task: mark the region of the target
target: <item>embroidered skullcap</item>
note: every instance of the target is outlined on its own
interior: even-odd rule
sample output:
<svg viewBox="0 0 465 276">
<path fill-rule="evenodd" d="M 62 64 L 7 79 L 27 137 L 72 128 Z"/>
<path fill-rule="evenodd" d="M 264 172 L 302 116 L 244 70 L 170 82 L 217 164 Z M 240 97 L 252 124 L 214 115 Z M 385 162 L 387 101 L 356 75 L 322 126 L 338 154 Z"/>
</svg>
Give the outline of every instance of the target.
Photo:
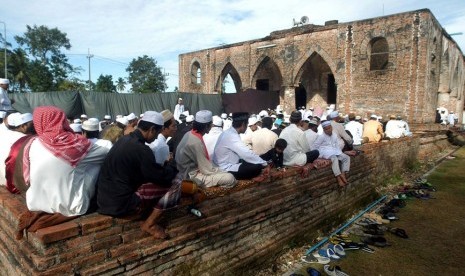
<svg viewBox="0 0 465 276">
<path fill-rule="evenodd" d="M 0 78 L 0 84 L 9 84 L 9 80 L 4 78 Z"/>
<path fill-rule="evenodd" d="M 327 120 L 328 121 L 323 121 L 321 124 L 323 128 L 324 128 L 331 125 L 331 121 Z"/>
<path fill-rule="evenodd" d="M 82 131 L 82 126 L 81 124 L 73 123 L 74 124 L 70 124 L 70 128 L 74 131 L 73 132 L 77 133 L 81 133 Z"/>
<path fill-rule="evenodd" d="M 316 119 L 312 119 L 309 121 L 309 125 L 310 124 L 317 126 L 318 125 L 318 121 Z"/>
<path fill-rule="evenodd" d="M 208 110 L 201 110 L 197 112 L 195 116 L 195 121 L 199 123 L 208 123 L 212 122 L 212 112 Z"/>
<path fill-rule="evenodd" d="M 337 111 L 333 111 L 329 114 L 329 118 L 332 119 L 339 117 L 339 112 Z"/>
<path fill-rule="evenodd" d="M 163 117 L 160 113 L 153 111 L 146 111 L 144 114 L 143 118 L 140 120 L 148 122 L 161 126 L 164 124 Z"/>
<path fill-rule="evenodd" d="M 22 114 L 18 113 L 19 114 L 15 117 L 13 123 L 9 117 L 8 124 L 11 126 L 17 127 L 22 125 L 33 120 L 33 117 L 31 113 L 26 113 Z"/>
<path fill-rule="evenodd" d="M 170 120 L 174 117 L 171 111 L 167 109 L 165 111 L 164 109 L 161 113 L 161 114 L 163 118 L 163 122 L 165 123 Z"/>
</svg>

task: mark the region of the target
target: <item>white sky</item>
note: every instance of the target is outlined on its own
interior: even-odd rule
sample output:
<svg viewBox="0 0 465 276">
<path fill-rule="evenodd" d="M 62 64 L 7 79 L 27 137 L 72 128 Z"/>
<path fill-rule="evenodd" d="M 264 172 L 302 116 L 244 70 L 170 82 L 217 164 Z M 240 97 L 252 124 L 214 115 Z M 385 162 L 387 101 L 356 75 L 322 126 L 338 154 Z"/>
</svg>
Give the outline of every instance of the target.
<svg viewBox="0 0 465 276">
<path fill-rule="evenodd" d="M 167 91 L 172 91 L 178 84 L 178 55 L 184 53 L 230 43 L 265 37 L 272 31 L 291 28 L 293 18 L 298 19 L 305 15 L 310 18 L 310 23 L 323 25 L 325 21 L 336 19 L 340 22 L 346 22 L 426 8 L 430 9 L 448 33 L 465 32 L 465 0 L 359 0 L 355 1 L 339 0 L 257 0 L 253 1 L 239 0 L 199 0 L 195 1 L 183 0 L 174 1 L 166 0 L 78 0 L 47 0 L 41 1 L 19 0 L 0 0 L 0 21 L 6 22 L 7 40 L 15 46 L 13 36 L 24 34 L 27 25 L 44 25 L 50 28 L 57 28 L 67 34 L 72 46 L 69 52 L 64 50 L 73 66 L 79 66 L 83 69 L 78 78 L 88 80 L 88 60 L 86 56 L 89 49 L 94 56 L 91 60 L 92 81 L 95 82 L 100 74 L 112 75 L 114 81 L 119 77 L 127 78 L 128 74 L 125 70 L 132 59 L 145 55 L 155 58 L 160 66 L 169 74 Z M 453 36 L 463 51 L 465 51 L 465 35 Z M 3 24 L 0 29 L 3 34 Z"/>
</svg>

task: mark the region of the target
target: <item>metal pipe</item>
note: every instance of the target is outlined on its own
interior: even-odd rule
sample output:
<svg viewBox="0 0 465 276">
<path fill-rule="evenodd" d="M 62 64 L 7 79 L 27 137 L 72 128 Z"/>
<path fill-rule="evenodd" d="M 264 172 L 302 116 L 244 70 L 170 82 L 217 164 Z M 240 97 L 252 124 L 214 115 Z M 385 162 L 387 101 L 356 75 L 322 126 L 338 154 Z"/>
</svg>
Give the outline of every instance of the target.
<svg viewBox="0 0 465 276">
<path fill-rule="evenodd" d="M 355 216 L 342 226 L 340 227 L 329 235 L 329 237 L 327 237 L 322 240 L 315 245 L 310 248 L 306 251 L 305 255 L 308 255 L 316 249 L 318 248 L 327 242 L 331 236 L 335 235 L 344 229 L 351 224 L 356 220 L 361 217 L 361 216 L 387 197 L 387 195 L 383 195 L 383 196 L 372 203 L 365 209 Z"/>
</svg>

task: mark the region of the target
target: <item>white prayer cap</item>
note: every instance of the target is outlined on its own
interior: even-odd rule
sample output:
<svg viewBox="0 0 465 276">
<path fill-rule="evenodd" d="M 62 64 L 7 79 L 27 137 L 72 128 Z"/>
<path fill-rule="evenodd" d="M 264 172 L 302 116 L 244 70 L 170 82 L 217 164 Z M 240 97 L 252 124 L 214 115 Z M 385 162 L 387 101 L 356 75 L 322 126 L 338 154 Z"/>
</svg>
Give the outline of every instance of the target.
<svg viewBox="0 0 465 276">
<path fill-rule="evenodd" d="M 327 120 L 328 121 L 323 121 L 321 124 L 323 128 L 324 128 L 331 125 L 331 121 Z"/>
<path fill-rule="evenodd" d="M 74 118 L 73 123 L 77 124 L 81 124 L 83 122 L 79 119 L 75 119 Z"/>
<path fill-rule="evenodd" d="M 335 104 L 332 104 L 328 107 L 331 109 L 335 109 Z"/>
<path fill-rule="evenodd" d="M 257 122 L 257 121 L 256 117 L 250 117 L 248 120 L 248 126 L 251 126 L 256 124 Z"/>
<path fill-rule="evenodd" d="M 227 114 L 226 113 L 222 113 L 221 116 L 222 119 L 226 119 L 227 118 Z"/>
<path fill-rule="evenodd" d="M 163 121 L 164 123 L 172 119 L 170 118 L 173 118 L 173 115 L 171 111 L 167 109 L 165 111 L 164 109 L 161 113 L 162 117 L 163 117 Z"/>
<path fill-rule="evenodd" d="M 0 79 L 0 84 L 9 84 L 9 79 L 1 78 Z"/>
<path fill-rule="evenodd" d="M 188 122 L 189 123 L 194 121 L 194 116 L 192 115 L 188 115 L 186 118 L 186 122 Z"/>
<path fill-rule="evenodd" d="M 332 119 L 339 117 L 339 112 L 337 111 L 333 111 L 329 114 L 329 118 Z"/>
<path fill-rule="evenodd" d="M 90 131 L 98 131 L 99 129 L 99 123 L 97 118 L 91 118 L 83 122 L 82 127 L 83 130 Z"/>
<path fill-rule="evenodd" d="M 452 114 L 455 112 L 451 111 L 448 113 Z"/>
<path fill-rule="evenodd" d="M 382 120 L 384 118 L 381 116 L 377 116 L 378 121 L 379 120 Z"/>
<path fill-rule="evenodd" d="M 186 116 L 186 117 L 189 116 L 189 111 L 185 111 L 180 114 L 182 114 Z"/>
<path fill-rule="evenodd" d="M 125 126 L 127 126 L 128 122 L 127 118 L 123 117 L 120 117 L 116 119 L 116 122 L 118 122 L 124 125 Z"/>
<path fill-rule="evenodd" d="M 142 118 L 144 114 L 140 114 L 140 116 L 138 117 Z"/>
<path fill-rule="evenodd" d="M 312 115 L 312 112 L 310 111 L 306 111 L 303 115 L 303 120 L 308 120 L 308 117 Z"/>
<path fill-rule="evenodd" d="M 86 114 L 83 114 L 79 117 L 81 118 L 83 118 L 87 119 L 88 118 Z"/>
<path fill-rule="evenodd" d="M 0 111 L 0 118 L 3 118 L 1 119 L 5 118 L 6 114 L 6 112 L 4 111 Z"/>
<path fill-rule="evenodd" d="M 160 113 L 153 111 L 146 111 L 144 114 L 143 118 L 140 120 L 148 122 L 161 126 L 164 124 L 163 117 Z M 134 117 L 136 116 L 133 113 Z"/>
<path fill-rule="evenodd" d="M 355 120 L 361 120 L 361 116 L 357 115 L 356 117 L 355 115 Z"/>
<path fill-rule="evenodd" d="M 82 126 L 81 124 L 73 123 L 74 124 L 70 124 L 70 126 L 73 131 L 73 132 L 78 133 L 82 132 Z"/>
<path fill-rule="evenodd" d="M 207 123 L 212 122 L 212 112 L 208 110 L 201 110 L 197 112 L 195 116 L 195 121 L 199 123 Z"/>
<path fill-rule="evenodd" d="M 109 115 L 105 115 L 104 118 L 106 120 L 110 120 L 111 118 L 111 116 Z"/>
<path fill-rule="evenodd" d="M 377 119 L 378 119 L 378 116 L 374 114 L 373 113 L 370 117 L 370 118 Z"/>
<path fill-rule="evenodd" d="M 182 98 L 178 98 L 178 101 L 182 101 L 183 99 Z"/>
<path fill-rule="evenodd" d="M 116 119 L 123 118 L 123 116 L 121 115 L 116 115 Z"/>
<path fill-rule="evenodd" d="M 24 124 L 33 120 L 32 114 L 30 113 L 23 113 L 25 114 L 17 113 L 13 113 L 15 114 L 10 115 L 8 119 L 8 124 L 11 126 L 18 127 Z M 11 115 L 16 115 L 14 116 Z M 14 118 L 11 118 L 12 117 Z"/>
<path fill-rule="evenodd" d="M 212 121 L 214 126 L 222 127 L 223 123 L 223 121 L 221 117 L 215 115 L 215 116 L 212 117 Z"/>
<path fill-rule="evenodd" d="M 262 117 L 268 117 L 268 112 L 266 110 L 262 110 L 261 112 L 260 110 L 259 116 Z"/>
<path fill-rule="evenodd" d="M 275 114 L 273 114 L 269 117 L 273 118 L 277 118 Z"/>
<path fill-rule="evenodd" d="M 137 118 L 135 114 L 134 113 L 130 113 L 130 114 L 125 117 L 129 120 L 127 121 L 129 121 L 133 120 Z"/>
<path fill-rule="evenodd" d="M 311 124 L 317 126 L 318 125 L 318 121 L 315 119 L 311 119 L 310 121 L 309 119 L 309 124 Z"/>
</svg>

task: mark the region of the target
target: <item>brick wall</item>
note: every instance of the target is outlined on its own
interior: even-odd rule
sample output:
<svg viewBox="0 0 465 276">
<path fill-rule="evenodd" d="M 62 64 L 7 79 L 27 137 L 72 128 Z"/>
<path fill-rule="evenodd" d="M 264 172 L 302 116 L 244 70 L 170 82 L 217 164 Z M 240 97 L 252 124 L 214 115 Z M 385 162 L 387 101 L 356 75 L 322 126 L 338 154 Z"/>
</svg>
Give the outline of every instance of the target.
<svg viewBox="0 0 465 276">
<path fill-rule="evenodd" d="M 406 138 L 364 146 L 365 154 L 352 158 L 349 187 L 342 189 L 338 187 L 330 168 L 313 170 L 308 178 L 302 178 L 296 170 L 288 170 L 284 178 L 258 184 L 218 197 L 210 198 L 198 207 L 207 217 L 200 219 L 188 214 L 184 207 L 165 213 L 162 222 L 168 229 L 171 239 L 164 241 L 155 240 L 140 230 L 140 222 L 136 217 L 119 219 L 97 214 L 86 215 L 66 223 L 29 233 L 20 241 L 15 240 L 15 231 L 19 222 L 19 214 L 26 208 L 18 196 L 9 194 L 4 188 L 0 188 L 0 267 L 6 275 L 52 275 L 71 274 L 88 275 L 125 273 L 129 275 L 147 273 L 151 275 L 226 274 L 250 274 L 250 268 L 266 263 L 270 257 L 293 240 L 311 240 L 321 231 L 327 231 L 345 220 L 357 210 L 377 197 L 374 189 L 387 177 L 403 169 L 416 159 L 417 155 L 448 148 L 445 134 L 436 132 L 413 138 Z"/>
</svg>

